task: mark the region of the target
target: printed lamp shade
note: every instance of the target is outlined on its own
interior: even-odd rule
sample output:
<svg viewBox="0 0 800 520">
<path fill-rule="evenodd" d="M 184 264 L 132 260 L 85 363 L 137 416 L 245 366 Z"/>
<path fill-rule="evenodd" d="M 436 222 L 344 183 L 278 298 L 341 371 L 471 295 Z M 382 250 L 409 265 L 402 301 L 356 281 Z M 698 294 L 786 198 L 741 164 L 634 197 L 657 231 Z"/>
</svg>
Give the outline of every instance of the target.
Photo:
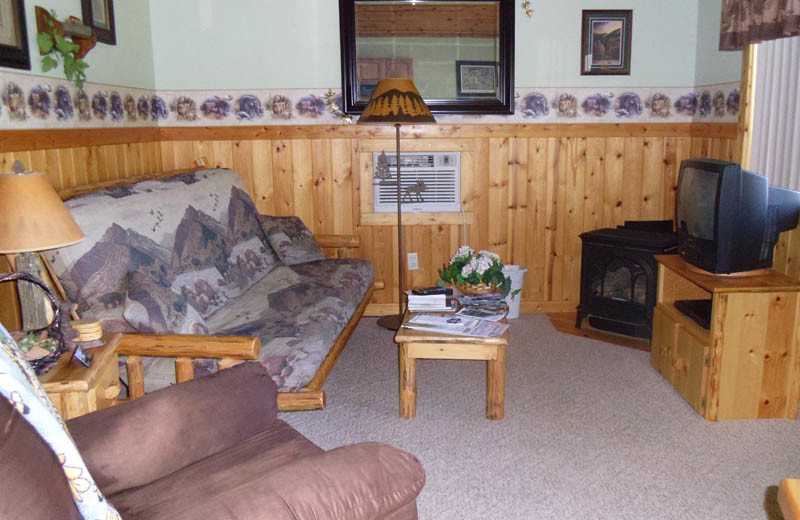
<svg viewBox="0 0 800 520">
<path fill-rule="evenodd" d="M 412 80 L 405 78 L 385 78 L 380 81 L 376 87 L 367 106 L 357 122 L 361 124 L 432 124 L 436 122 L 433 116 L 415 86 Z"/>
<path fill-rule="evenodd" d="M 19 253 L 45 250 L 70 245 L 83 239 L 84 235 L 68 210 L 44 174 L 35 172 L 22 174 L 0 174 L 0 253 Z"/>
</svg>

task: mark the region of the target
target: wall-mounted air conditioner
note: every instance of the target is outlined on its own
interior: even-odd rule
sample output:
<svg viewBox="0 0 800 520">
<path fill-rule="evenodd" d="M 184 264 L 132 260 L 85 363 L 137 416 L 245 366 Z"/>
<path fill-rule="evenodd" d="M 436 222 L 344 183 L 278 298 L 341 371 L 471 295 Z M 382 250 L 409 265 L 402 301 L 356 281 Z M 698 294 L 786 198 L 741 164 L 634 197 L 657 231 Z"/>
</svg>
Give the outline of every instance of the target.
<svg viewBox="0 0 800 520">
<path fill-rule="evenodd" d="M 401 187 L 400 194 L 403 212 L 460 212 L 460 152 L 401 152 Z M 397 212 L 397 173 L 395 153 L 374 152 L 373 157 L 374 170 L 373 181 L 373 206 L 375 212 Z"/>
</svg>

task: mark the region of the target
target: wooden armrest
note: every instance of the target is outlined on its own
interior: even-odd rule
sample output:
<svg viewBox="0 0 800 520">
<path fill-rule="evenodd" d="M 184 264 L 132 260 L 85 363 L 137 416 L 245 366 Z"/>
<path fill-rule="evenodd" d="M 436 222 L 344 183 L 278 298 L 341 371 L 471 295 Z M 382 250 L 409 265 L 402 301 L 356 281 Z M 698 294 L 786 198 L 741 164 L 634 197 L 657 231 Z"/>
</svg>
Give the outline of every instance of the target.
<svg viewBox="0 0 800 520">
<path fill-rule="evenodd" d="M 304 389 L 294 392 L 279 392 L 277 396 L 277 403 L 279 411 L 297 411 L 315 409 L 324 409 L 326 406 L 326 396 L 323 390 L 313 391 Z"/>
<path fill-rule="evenodd" d="M 261 345 L 260 339 L 256 337 L 163 334 L 123 333 L 116 351 L 119 355 L 164 357 L 203 358 L 217 359 L 228 358 L 247 360 L 253 360 L 259 357 Z"/>
<path fill-rule="evenodd" d="M 314 237 L 318 245 L 322 248 L 356 248 L 360 247 L 360 235 L 316 235 L 315 233 Z"/>
<path fill-rule="evenodd" d="M 800 520 L 800 479 L 784 479 L 779 486 L 778 499 L 781 511 L 785 520 Z"/>
</svg>

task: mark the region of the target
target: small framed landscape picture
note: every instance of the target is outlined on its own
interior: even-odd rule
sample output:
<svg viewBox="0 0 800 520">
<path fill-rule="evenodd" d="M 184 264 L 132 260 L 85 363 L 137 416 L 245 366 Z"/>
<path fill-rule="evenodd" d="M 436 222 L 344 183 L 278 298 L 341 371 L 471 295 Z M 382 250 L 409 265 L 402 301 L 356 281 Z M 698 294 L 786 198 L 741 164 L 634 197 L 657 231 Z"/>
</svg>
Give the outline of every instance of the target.
<svg viewBox="0 0 800 520">
<path fill-rule="evenodd" d="M 632 10 L 582 10 L 581 70 L 581 75 L 630 75 L 630 67 Z"/>
<path fill-rule="evenodd" d="M 498 66 L 496 62 L 490 61 L 456 61 L 457 97 L 464 97 L 486 96 L 493 97 L 497 96 L 497 90 Z"/>
<path fill-rule="evenodd" d="M 23 0 L 0 0 L 0 66 L 31 70 L 27 35 L 24 4 Z"/>
</svg>

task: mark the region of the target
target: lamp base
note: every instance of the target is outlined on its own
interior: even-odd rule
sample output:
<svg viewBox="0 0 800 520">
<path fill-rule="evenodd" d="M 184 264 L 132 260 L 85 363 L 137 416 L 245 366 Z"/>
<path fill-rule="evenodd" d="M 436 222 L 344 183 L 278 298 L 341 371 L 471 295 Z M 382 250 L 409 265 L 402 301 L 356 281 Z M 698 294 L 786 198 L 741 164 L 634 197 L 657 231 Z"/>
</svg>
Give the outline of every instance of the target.
<svg viewBox="0 0 800 520">
<path fill-rule="evenodd" d="M 395 331 L 399 329 L 402 323 L 403 315 L 396 314 L 382 317 L 377 322 L 378 325 L 384 328 Z"/>
</svg>

